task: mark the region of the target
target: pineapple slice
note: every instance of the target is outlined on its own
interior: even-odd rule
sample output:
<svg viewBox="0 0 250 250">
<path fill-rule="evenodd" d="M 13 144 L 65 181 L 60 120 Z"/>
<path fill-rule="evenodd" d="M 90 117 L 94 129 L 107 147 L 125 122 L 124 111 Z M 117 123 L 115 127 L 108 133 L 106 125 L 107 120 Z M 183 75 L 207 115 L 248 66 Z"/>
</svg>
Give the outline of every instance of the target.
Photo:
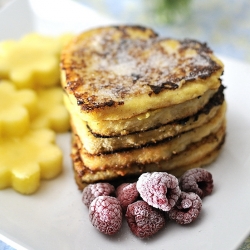
<svg viewBox="0 0 250 250">
<path fill-rule="evenodd" d="M 25 194 L 32 194 L 39 188 L 41 179 L 50 179 L 56 177 L 62 170 L 62 153 L 59 147 L 54 143 L 55 139 L 55 132 L 65 132 L 69 130 L 69 116 L 67 110 L 63 105 L 62 96 L 62 89 L 56 85 L 60 82 L 59 75 L 59 60 L 62 47 L 72 38 L 72 34 L 66 34 L 56 37 L 49 37 L 36 34 L 28 34 L 18 41 L 11 40 L 0 42 L 0 78 L 9 80 L 0 80 L 0 189 L 11 187 L 18 192 Z"/>
<path fill-rule="evenodd" d="M 62 151 L 55 143 L 55 134 L 52 130 L 46 129 L 41 129 L 39 130 L 30 130 L 25 135 L 18 137 L 8 137 L 10 138 L 2 137 L 0 140 L 0 189 L 11 187 L 18 192 L 24 194 L 31 194 L 35 192 L 40 185 L 40 179 L 50 179 L 56 177 L 62 170 Z"/>
<path fill-rule="evenodd" d="M 57 37 L 45 36 L 33 33 L 25 36 L 19 41 L 8 40 L 0 43 L 0 78 L 6 78 L 11 80 L 19 88 L 28 88 L 49 87 L 59 85 L 60 80 L 59 67 L 59 59 L 62 46 L 72 37 L 69 35 L 64 35 Z"/>
<path fill-rule="evenodd" d="M 34 115 L 36 111 L 37 101 L 37 97 L 36 93 L 32 90 L 25 89 L 17 91 L 11 82 L 5 80 L 1 80 L 0 83 L 0 136 L 15 136 L 22 135 L 29 129 L 30 123 L 30 117 Z"/>
<path fill-rule="evenodd" d="M 37 91 L 38 99 L 38 103 L 37 112 L 34 118 L 31 123 L 31 127 L 36 129 L 41 128 L 50 128 L 59 133 L 69 131 L 70 127 L 69 116 L 68 112 L 63 103 L 63 91 L 61 87 L 57 87 L 50 88 Z"/>
</svg>

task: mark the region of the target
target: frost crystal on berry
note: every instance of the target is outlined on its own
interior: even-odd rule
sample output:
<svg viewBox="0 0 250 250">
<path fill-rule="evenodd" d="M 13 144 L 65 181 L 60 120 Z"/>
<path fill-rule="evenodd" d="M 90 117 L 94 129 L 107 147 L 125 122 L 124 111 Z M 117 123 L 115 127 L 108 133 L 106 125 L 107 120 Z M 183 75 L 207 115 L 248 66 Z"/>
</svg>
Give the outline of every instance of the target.
<svg viewBox="0 0 250 250">
<path fill-rule="evenodd" d="M 202 201 L 200 197 L 196 194 L 191 192 L 189 193 L 183 192 L 182 191 L 179 199 L 176 204 L 169 212 L 169 218 L 176 221 L 179 224 L 188 224 L 195 220 L 198 216 L 200 213 L 202 206 Z"/>
<path fill-rule="evenodd" d="M 116 233 L 120 230 L 122 223 L 122 209 L 120 203 L 117 198 L 109 196 L 99 196 L 92 201 L 89 207 L 89 217 L 91 222 L 93 226 L 99 230 L 101 232 L 108 235 L 112 235 Z"/>
<path fill-rule="evenodd" d="M 187 171 L 181 176 L 180 180 L 180 184 L 179 184 L 182 191 L 187 192 L 193 192 L 197 194 L 202 198 L 212 193 L 213 187 L 213 181 L 212 174 L 206 170 L 201 168 L 194 168 L 196 169 L 191 169 Z"/>
<path fill-rule="evenodd" d="M 115 192 L 115 190 L 114 186 L 108 183 L 98 183 L 94 184 L 90 184 L 84 188 L 83 192 L 82 193 L 82 201 L 88 208 L 90 204 L 96 197 L 101 196 L 108 196 Z"/>
<path fill-rule="evenodd" d="M 165 224 L 165 220 L 164 213 L 161 211 L 148 205 L 145 201 L 140 200 L 136 202 L 129 205 L 128 204 L 127 210 L 125 215 L 126 219 L 131 231 L 138 237 L 144 239 L 142 238 L 146 238 L 150 237 L 156 233 L 162 228 L 163 228 Z"/>
<path fill-rule="evenodd" d="M 117 187 L 116 192 L 117 199 L 120 201 L 123 211 L 126 211 L 128 205 L 136 201 L 139 195 L 139 194 L 136 187 L 136 182 L 134 183 L 124 183 Z"/>
<path fill-rule="evenodd" d="M 140 176 L 137 182 L 137 189 L 139 193 L 143 200 L 153 207 L 158 208 L 164 211 L 169 211 L 176 203 L 180 195 L 181 191 L 179 187 L 178 179 L 174 176 L 165 172 L 155 172 L 151 173 L 145 173 Z"/>
</svg>

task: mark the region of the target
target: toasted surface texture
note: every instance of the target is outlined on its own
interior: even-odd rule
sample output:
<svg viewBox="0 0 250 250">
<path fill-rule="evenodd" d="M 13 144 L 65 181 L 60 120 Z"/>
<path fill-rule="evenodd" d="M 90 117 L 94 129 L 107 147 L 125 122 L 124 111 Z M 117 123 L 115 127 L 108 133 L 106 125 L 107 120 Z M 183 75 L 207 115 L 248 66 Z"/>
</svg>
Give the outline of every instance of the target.
<svg viewBox="0 0 250 250">
<path fill-rule="evenodd" d="M 210 89 L 217 89 L 220 85 L 220 77 L 223 71 L 223 63 L 217 59 L 207 45 L 193 40 L 186 40 L 180 41 L 172 39 L 160 39 L 152 30 L 137 26 L 111 26 L 88 31 L 81 34 L 71 41 L 63 50 L 61 59 L 62 83 L 72 103 L 77 107 L 83 120 L 115 120 L 126 119 L 149 111 L 181 103 L 202 95 Z"/>
<path fill-rule="evenodd" d="M 187 170 L 193 168 L 201 167 L 211 163 L 218 157 L 222 145 L 223 145 L 225 137 L 225 124 L 223 124 L 220 129 L 216 132 L 211 134 L 204 138 L 200 141 L 190 144 L 187 149 L 179 153 L 174 155 L 170 158 L 162 161 L 158 163 L 142 164 L 134 164 L 128 167 L 122 169 L 118 169 L 110 168 L 109 169 L 93 171 L 88 169 L 83 163 L 79 154 L 79 151 L 76 143 L 73 143 L 72 152 L 72 157 L 75 175 L 75 179 L 79 189 L 83 189 L 87 184 L 100 181 L 111 181 L 127 177 L 139 176 L 142 172 L 165 171 L 174 174 L 178 177 L 182 174 Z"/>
<path fill-rule="evenodd" d="M 198 111 L 195 115 L 186 117 L 183 119 L 175 121 L 148 131 L 138 132 L 122 136 L 106 137 L 97 136 L 91 132 L 87 125 L 85 121 L 81 120 L 77 114 L 71 115 L 71 126 L 74 134 L 78 135 L 84 146 L 86 151 L 91 154 L 97 154 L 116 151 L 123 149 L 134 148 L 138 148 L 150 144 L 156 143 L 166 138 L 175 136 L 186 131 L 196 128 L 206 123 L 215 116 L 220 109 L 220 106 L 223 102 L 224 96 L 216 95 L 202 109 Z"/>
<path fill-rule="evenodd" d="M 113 120 L 87 120 L 86 124 L 93 134 L 101 137 L 121 136 L 133 133 L 138 132 L 149 130 L 167 124 L 172 121 L 185 118 L 192 115 L 196 113 L 206 105 L 209 101 L 219 90 L 209 90 L 201 96 L 195 98 L 179 104 L 163 108 L 158 109 L 137 115 L 127 119 Z M 82 121 L 81 116 L 75 107 L 70 101 L 66 94 L 64 97 L 64 101 L 68 109 L 73 116 L 78 116 Z"/>
<path fill-rule="evenodd" d="M 143 147 L 128 150 L 124 150 L 110 153 L 111 154 L 101 154 L 97 155 L 93 154 L 89 154 L 84 147 L 78 135 L 75 135 L 76 139 L 75 140 L 78 146 L 82 160 L 85 166 L 94 171 L 99 169 L 116 168 L 120 168 L 128 166 L 135 163 L 140 164 L 152 163 L 152 162 L 156 163 L 162 160 L 169 159 L 172 155 L 180 152 L 186 149 L 189 144 L 196 142 L 207 136 L 211 133 L 215 133 L 221 126 L 224 120 L 225 110 L 225 106 L 224 104 L 213 118 L 203 125 L 193 129 L 186 132 L 181 133 L 176 136 L 161 141 L 155 144 L 150 144 Z"/>
<path fill-rule="evenodd" d="M 129 25 L 96 28 L 82 33 L 74 37 L 64 48 L 61 55 L 61 84 L 65 91 L 64 102 L 70 114 L 72 133 L 72 149 L 71 154 L 77 186 L 81 189 L 89 183 L 104 181 L 112 182 L 121 179 L 123 183 L 127 178 L 136 177 L 145 172 L 166 171 L 178 176 L 188 169 L 196 167 L 201 167 L 214 161 L 218 155 L 225 139 L 226 129 L 226 102 L 224 98 L 224 88 L 221 78 L 224 68 L 223 64 L 206 44 L 198 41 L 189 39 L 179 40 L 168 38 L 160 38 L 151 28 Z"/>
</svg>

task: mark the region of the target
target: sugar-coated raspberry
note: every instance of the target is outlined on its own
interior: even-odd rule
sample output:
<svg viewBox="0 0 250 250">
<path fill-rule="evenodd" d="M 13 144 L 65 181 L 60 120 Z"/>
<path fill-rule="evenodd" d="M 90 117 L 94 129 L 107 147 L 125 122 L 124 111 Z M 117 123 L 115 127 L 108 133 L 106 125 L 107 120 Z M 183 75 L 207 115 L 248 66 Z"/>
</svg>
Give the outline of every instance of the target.
<svg viewBox="0 0 250 250">
<path fill-rule="evenodd" d="M 122 223 L 122 209 L 119 201 L 117 198 L 109 196 L 98 196 L 98 197 L 94 199 L 91 203 L 89 207 L 89 217 L 91 222 L 93 226 L 99 230 L 101 232 L 108 235 L 112 235 L 116 233 L 120 230 Z"/>
<path fill-rule="evenodd" d="M 176 204 L 169 212 L 169 218 L 176 221 L 179 224 L 188 224 L 195 220 L 198 216 L 200 213 L 202 206 L 202 202 L 201 198 L 197 194 L 190 192 L 191 193 L 181 192 L 180 198 L 179 199 Z"/>
<path fill-rule="evenodd" d="M 196 169 L 191 169 L 185 172 L 181 177 L 179 183 L 181 190 L 185 192 L 193 192 L 197 194 L 202 198 L 212 193 L 213 187 L 213 181 L 212 174 L 206 170 L 201 168 L 194 168 Z"/>
<path fill-rule="evenodd" d="M 101 196 L 109 196 L 115 192 L 115 190 L 114 186 L 108 183 L 97 183 L 93 184 L 90 184 L 84 188 L 83 192 L 82 193 L 82 201 L 88 208 L 90 204 L 96 197 Z"/>
<path fill-rule="evenodd" d="M 165 219 L 164 212 L 153 207 L 149 205 L 144 201 L 140 200 L 128 205 L 127 210 L 125 215 L 126 219 L 131 231 L 138 237 L 144 239 L 142 238 L 147 238 L 152 236 L 165 226 Z"/>
<path fill-rule="evenodd" d="M 117 187 L 116 192 L 116 196 L 120 202 L 123 210 L 124 211 L 126 212 L 127 208 L 128 205 L 134 202 L 138 199 L 139 195 L 139 194 L 136 187 L 136 182 L 132 183 L 124 183 Z"/>
<path fill-rule="evenodd" d="M 169 211 L 176 203 L 180 195 L 181 191 L 179 187 L 178 179 L 174 176 L 165 172 L 155 172 L 151 173 L 145 173 L 140 176 L 137 182 L 137 189 L 139 193 L 143 200 L 153 207 L 158 208 L 164 211 Z"/>
</svg>

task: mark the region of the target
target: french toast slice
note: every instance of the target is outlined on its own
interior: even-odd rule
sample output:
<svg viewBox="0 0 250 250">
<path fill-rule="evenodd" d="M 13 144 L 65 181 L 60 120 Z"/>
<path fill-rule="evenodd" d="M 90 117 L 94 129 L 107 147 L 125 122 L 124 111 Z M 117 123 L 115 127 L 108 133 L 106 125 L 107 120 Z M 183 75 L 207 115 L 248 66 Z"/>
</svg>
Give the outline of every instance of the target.
<svg viewBox="0 0 250 250">
<path fill-rule="evenodd" d="M 133 133 L 145 131 L 153 129 L 169 123 L 176 120 L 184 119 L 195 114 L 205 106 L 216 93 L 220 94 L 223 90 L 221 85 L 218 90 L 209 90 L 201 96 L 195 98 L 179 104 L 146 112 L 147 113 L 140 114 L 127 119 L 113 120 L 90 120 L 86 121 L 87 126 L 92 133 L 99 137 L 108 137 L 121 136 L 128 135 Z M 76 116 L 83 121 L 77 110 L 66 95 L 64 95 L 64 102 L 72 116 Z"/>
<path fill-rule="evenodd" d="M 72 157 L 75 179 L 79 189 L 81 190 L 87 185 L 91 183 L 106 181 L 124 182 L 124 178 L 125 179 L 130 181 L 130 179 L 134 180 L 134 177 L 137 177 L 144 172 L 166 171 L 178 177 L 182 175 L 186 170 L 193 168 L 202 167 L 211 163 L 217 158 L 220 152 L 221 148 L 224 143 L 226 130 L 225 123 L 223 123 L 219 130 L 214 133 L 210 134 L 199 141 L 191 144 L 183 151 L 179 153 L 174 155 L 170 158 L 157 163 L 139 164 L 133 164 L 129 166 L 125 167 L 121 169 L 110 168 L 103 170 L 99 170 L 93 171 L 87 168 L 82 161 L 77 144 L 73 140 L 72 151 Z"/>
<path fill-rule="evenodd" d="M 166 138 L 161 141 L 154 144 L 149 144 L 142 147 L 123 150 L 104 154 L 89 154 L 86 150 L 82 142 L 77 134 L 74 134 L 75 139 L 74 139 L 78 146 L 80 156 L 84 165 L 88 168 L 93 171 L 100 170 L 104 170 L 110 168 L 117 169 L 126 167 L 132 164 L 137 164 L 156 163 L 171 158 L 171 156 L 185 150 L 188 145 L 199 141 L 210 134 L 216 132 L 221 126 L 224 121 L 225 117 L 226 108 L 226 104 L 224 103 L 214 117 L 204 124 L 198 127 L 188 131 L 179 134 L 173 137 Z"/>
<path fill-rule="evenodd" d="M 215 160 L 224 142 L 226 123 L 225 119 L 226 105 L 223 92 L 224 87 L 220 78 L 224 69 L 223 64 L 206 44 L 190 39 L 180 40 L 165 38 L 161 38 L 151 29 L 139 26 L 126 25 L 96 28 L 82 33 L 72 39 L 63 50 L 61 56 L 61 82 L 65 92 L 65 103 L 71 116 L 72 138 L 72 158 L 76 182 L 81 190 L 86 184 L 101 181 L 112 181 L 116 179 L 137 176 L 143 172 L 166 171 L 174 173 L 178 176 L 183 170 L 195 167 L 200 167 Z"/>
<path fill-rule="evenodd" d="M 96 154 L 112 152 L 132 148 L 138 148 L 149 144 L 153 144 L 158 142 L 169 137 L 173 137 L 177 135 L 190 130 L 198 127 L 206 123 L 216 115 L 220 108 L 224 100 L 223 91 L 214 95 L 208 103 L 200 110 L 196 114 L 184 118 L 179 120 L 176 120 L 165 125 L 161 126 L 145 131 L 132 133 L 127 135 L 120 136 L 106 137 L 96 135 L 92 133 L 85 121 L 81 120 L 77 114 L 71 115 L 71 126 L 73 133 L 78 135 L 83 144 L 86 151 L 91 154 Z"/>
<path fill-rule="evenodd" d="M 150 29 L 138 26 L 110 26 L 87 31 L 77 36 L 63 49 L 61 57 L 61 73 L 62 84 L 71 102 L 75 106 L 83 120 L 97 122 L 101 120 L 117 120 L 126 119 L 158 109 L 182 103 L 203 95 L 206 91 L 216 89 L 220 86 L 220 77 L 224 68 L 223 64 L 213 53 L 206 44 L 191 40 L 160 39 L 155 32 Z"/>
</svg>

